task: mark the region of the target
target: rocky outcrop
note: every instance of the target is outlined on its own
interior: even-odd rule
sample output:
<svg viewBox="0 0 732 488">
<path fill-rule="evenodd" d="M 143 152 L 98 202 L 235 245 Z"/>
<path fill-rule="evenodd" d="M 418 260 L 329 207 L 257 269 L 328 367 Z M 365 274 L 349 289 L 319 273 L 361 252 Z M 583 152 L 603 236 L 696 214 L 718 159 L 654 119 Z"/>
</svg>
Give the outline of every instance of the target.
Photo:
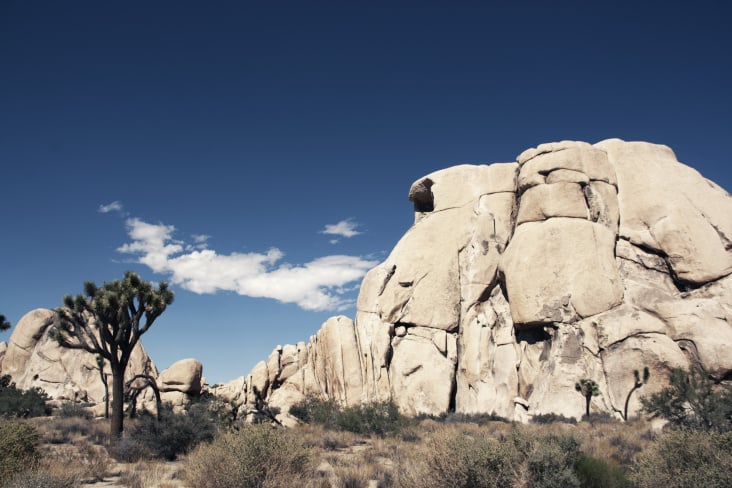
<svg viewBox="0 0 732 488">
<path fill-rule="evenodd" d="M 319 394 L 346 404 L 392 399 L 406 414 L 485 413 L 521 420 L 546 412 L 578 417 L 584 413 L 583 399 L 573 388 L 578 379 L 589 378 L 599 383 L 602 394 L 592 399 L 592 410 L 620 414 L 634 381 L 633 370 L 648 367 L 652 373 L 644 395 L 664 387 L 669 367 L 701 365 L 719 380 L 730 379 L 732 367 L 732 199 L 729 194 L 677 160 L 669 147 L 614 139 L 594 144 L 569 141 L 539 145 L 520 154 L 515 162 L 486 165 L 462 165 L 432 173 L 414 182 L 408 196 L 414 204 L 415 221 L 385 261 L 369 272 L 362 283 L 355 322 L 345 317 L 330 318 L 308 343 L 279 347 L 238 384 L 237 402 L 253 405 L 254 391 L 283 411 L 307 394 Z M 639 411 L 638 394 L 630 402 L 631 415 Z"/>
<path fill-rule="evenodd" d="M 40 387 L 54 400 L 70 400 L 87 402 L 93 406 L 98 413 L 103 412 L 104 398 L 104 388 L 96 361 L 96 357 L 86 351 L 62 348 L 49 334 L 49 320 L 55 314 L 52 310 L 36 309 L 23 316 L 14 328 L 7 345 L 0 345 L 0 351 L 4 350 L 4 354 L 0 356 L 0 374 L 10 375 L 19 389 Z M 142 373 L 156 379 L 163 396 L 163 400 L 178 406 L 187 404 L 189 397 L 197 395 L 201 392 L 202 372 L 201 363 L 193 359 L 179 361 L 158 376 L 158 370 L 139 342 L 132 354 L 126 373 L 126 379 Z M 154 408 L 152 391 L 145 391 L 140 399 L 144 406 Z M 111 391 L 111 372 L 107 364 L 105 372 L 108 377 Z"/>
</svg>

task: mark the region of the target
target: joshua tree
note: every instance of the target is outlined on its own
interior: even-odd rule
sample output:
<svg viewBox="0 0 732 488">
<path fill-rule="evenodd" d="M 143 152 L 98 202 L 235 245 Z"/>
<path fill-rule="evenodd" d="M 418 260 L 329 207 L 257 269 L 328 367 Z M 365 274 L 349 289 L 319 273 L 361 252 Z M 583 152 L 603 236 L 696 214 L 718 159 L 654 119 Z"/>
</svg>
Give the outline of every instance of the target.
<svg viewBox="0 0 732 488">
<path fill-rule="evenodd" d="M 580 379 L 575 385 L 575 390 L 581 393 L 585 397 L 586 403 L 585 414 L 588 418 L 590 414 L 590 404 L 592 396 L 599 396 L 600 392 L 598 384 L 594 380 L 588 379 Z"/>
<path fill-rule="evenodd" d="M 634 370 L 634 374 L 635 382 L 633 388 L 629 392 L 626 398 L 624 409 L 624 420 L 627 421 L 628 419 L 628 411 L 630 398 L 634 391 L 641 387 L 645 384 L 647 384 L 650 375 L 648 367 L 644 367 L 643 372 L 643 376 L 642 381 L 638 370 Z"/>
<path fill-rule="evenodd" d="M 11 324 L 7 321 L 5 316 L 4 315 L 0 315 L 0 331 L 3 331 L 9 329 L 11 326 Z"/>
<path fill-rule="evenodd" d="M 168 288 L 167 282 L 161 282 L 156 289 L 151 283 L 142 280 L 135 272 L 127 271 L 123 279 L 107 283 L 100 287 L 90 281 L 84 284 L 84 294 L 74 296 L 66 295 L 63 300 L 64 306 L 56 309 L 55 317 L 51 319 L 55 338 L 62 347 L 73 349 L 80 349 L 99 356 L 110 364 L 112 379 L 112 400 L 110 430 L 112 441 L 120 438 L 123 428 L 124 375 L 131 355 L 140 338 L 173 301 L 174 295 Z"/>
</svg>

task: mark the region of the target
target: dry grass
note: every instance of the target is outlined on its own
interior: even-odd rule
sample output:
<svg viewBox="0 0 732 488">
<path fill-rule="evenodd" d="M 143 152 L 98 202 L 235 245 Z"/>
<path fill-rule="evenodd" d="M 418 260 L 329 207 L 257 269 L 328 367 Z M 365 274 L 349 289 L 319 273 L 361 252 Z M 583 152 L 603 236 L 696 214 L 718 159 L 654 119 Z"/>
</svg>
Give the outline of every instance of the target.
<svg viewBox="0 0 732 488">
<path fill-rule="evenodd" d="M 531 453 L 521 451 L 522 446 L 544 447 L 530 442 L 551 437 L 570 437 L 578 442 L 581 452 L 630 472 L 645 453 L 658 442 L 659 435 L 648 422 L 638 421 L 625 424 L 621 422 L 568 424 L 562 423 L 522 425 L 496 421 L 479 423 L 460 421 L 445 422 L 428 419 L 408 424 L 396 434 L 380 437 L 330 430 L 322 426 L 303 425 L 287 430 L 273 429 L 288 435 L 284 445 L 299 456 L 304 453 L 293 442 L 304 448 L 310 461 L 306 470 L 284 476 L 270 473 L 264 486 L 273 488 L 296 485 L 312 488 L 378 487 L 382 488 L 427 487 L 432 479 L 439 485 L 439 478 L 433 470 L 440 469 L 443 475 L 458 476 L 450 471 L 459 468 L 456 462 L 459 456 L 470 454 L 471 441 L 477 440 L 487 450 L 477 464 L 495 459 L 504 460 L 509 471 L 502 474 L 489 473 L 484 476 L 498 476 L 495 486 L 518 488 L 531 485 L 528 464 L 523 460 Z M 41 469 L 73 486 L 94 486 L 95 482 L 120 474 L 119 483 L 130 488 L 151 487 L 169 488 L 195 485 L 206 476 L 201 474 L 213 464 L 221 471 L 232 468 L 226 459 L 230 452 L 214 449 L 211 443 L 201 444 L 199 456 L 190 456 L 177 464 L 150 460 L 118 465 L 110 458 L 104 445 L 108 427 L 107 421 L 70 418 L 45 418 L 34 422 L 41 435 Z M 451 453 L 443 447 L 453 441 Z M 283 459 L 275 459 L 275 464 L 287 462 Z"/>
<path fill-rule="evenodd" d="M 72 444 L 57 444 L 41 446 L 41 454 L 40 469 L 70 483 L 76 483 L 101 481 L 113 474 L 115 464 L 104 447 L 92 444 L 84 439 L 76 441 Z"/>
<path fill-rule="evenodd" d="M 129 488 L 176 488 L 182 485 L 179 480 L 181 473 L 180 464 L 160 461 L 142 461 L 127 466 L 120 478 L 120 484 Z"/>
</svg>

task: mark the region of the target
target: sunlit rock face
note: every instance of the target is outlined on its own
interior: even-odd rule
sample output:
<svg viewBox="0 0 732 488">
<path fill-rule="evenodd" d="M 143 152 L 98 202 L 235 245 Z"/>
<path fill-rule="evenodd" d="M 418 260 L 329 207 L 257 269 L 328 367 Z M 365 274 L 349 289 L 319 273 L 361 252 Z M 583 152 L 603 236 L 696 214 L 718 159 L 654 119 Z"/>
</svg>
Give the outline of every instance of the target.
<svg viewBox="0 0 732 488">
<path fill-rule="evenodd" d="M 10 375 L 19 389 L 42 388 L 53 400 L 85 402 L 97 407 L 97 412 L 103 412 L 103 408 L 105 392 L 95 355 L 82 350 L 62 348 L 49 334 L 50 324 L 48 320 L 54 317 L 54 311 L 46 309 L 36 309 L 23 316 L 14 328 L 7 345 L 5 353 L 0 359 L 0 375 Z M 158 374 L 154 364 L 139 342 L 131 356 L 126 375 L 126 379 L 142 373 L 156 378 Z M 109 388 L 111 393 L 111 372 L 107 364 L 104 372 L 108 377 Z M 140 399 L 145 402 L 150 403 L 152 395 L 142 395 Z"/>
<path fill-rule="evenodd" d="M 584 412 L 583 398 L 573 388 L 580 378 L 596 380 L 603 394 L 592 399 L 592 410 L 609 412 L 619 417 L 634 380 L 633 370 L 648 367 L 652 375 L 642 394 L 650 394 L 665 386 L 670 367 L 701 366 L 721 381 L 732 374 L 732 199 L 728 193 L 679 161 L 667 146 L 610 139 L 594 145 L 571 141 L 543 144 L 520 153 L 515 162 L 451 167 L 416 180 L 408 195 L 414 205 L 415 221 L 384 262 L 368 272 L 361 286 L 355 323 L 344 317 L 330 319 L 310 342 L 278 349 L 243 381 L 243 400 L 255 384 L 272 405 L 284 410 L 307 394 L 318 394 L 348 404 L 392 399 L 405 414 L 487 413 L 521 421 L 546 412 L 579 418 Z M 631 398 L 629 411 L 632 416 L 640 410 L 639 394 Z"/>
<path fill-rule="evenodd" d="M 105 406 L 105 389 L 95 355 L 79 349 L 62 348 L 50 334 L 51 324 L 55 312 L 47 309 L 36 309 L 23 316 L 13 330 L 8 343 L 0 343 L 0 375 L 9 375 L 19 389 L 42 388 L 51 399 L 58 402 L 75 401 L 88 404 L 96 414 L 103 415 Z M 175 411 L 182 411 L 190 404 L 191 399 L 200 395 L 204 382 L 202 375 L 203 365 L 196 359 L 186 359 L 178 361 L 159 374 L 154 363 L 143 347 L 140 341 L 133 350 L 124 378 L 134 387 L 144 388 L 137 398 L 137 407 L 153 411 L 157 408 L 153 390 L 147 387 L 146 381 L 135 376 L 143 376 L 156 381 L 163 402 L 170 403 Z M 112 383 L 111 372 L 107 363 L 104 369 L 111 395 Z M 226 390 L 222 390 L 222 396 L 226 398 Z"/>
<path fill-rule="evenodd" d="M 310 340 L 278 347 L 247 375 L 209 390 L 236 406 L 242 416 L 266 404 L 280 411 L 285 424 L 289 406 L 312 394 L 350 405 L 371 401 L 394 401 L 405 414 L 484 413 L 522 421 L 546 412 L 579 418 L 584 412 L 584 400 L 573 387 L 580 378 L 597 381 L 602 394 L 592 399 L 591 409 L 619 416 L 634 382 L 633 370 L 650 369 L 650 382 L 630 399 L 629 415 L 638 414 L 641 394 L 649 395 L 665 386 L 669 368 L 701 366 L 720 382 L 732 379 L 732 196 L 678 160 L 667 146 L 613 139 L 594 144 L 568 141 L 538 145 L 519 154 L 516 161 L 486 165 L 460 165 L 435 172 L 416 180 L 407 193 L 414 206 L 414 223 L 383 262 L 371 270 L 362 281 L 355 320 L 344 316 L 330 318 Z M 62 349 L 48 336 L 47 320 L 54 312 L 41 309 L 30 312 L 18 322 L 8 343 L 0 343 L 0 374 L 10 374 L 20 388 L 43 387 L 53 398 L 84 400 L 101 406 L 105 394 L 93 354 Z M 145 373 L 157 378 L 165 399 L 181 407 L 202 388 L 202 364 L 192 359 L 178 362 L 159 376 L 141 346 L 134 353 L 127 376 Z"/>
</svg>

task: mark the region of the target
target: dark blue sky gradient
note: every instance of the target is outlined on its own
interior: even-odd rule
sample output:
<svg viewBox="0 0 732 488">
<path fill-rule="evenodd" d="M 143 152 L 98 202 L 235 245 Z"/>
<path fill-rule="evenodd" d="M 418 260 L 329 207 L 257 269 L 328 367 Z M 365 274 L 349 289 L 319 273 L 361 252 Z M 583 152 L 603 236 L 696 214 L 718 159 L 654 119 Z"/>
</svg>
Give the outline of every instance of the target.
<svg viewBox="0 0 732 488">
<path fill-rule="evenodd" d="M 132 217 L 176 226 L 183 234 L 211 234 L 210 246 L 220 252 L 262 252 L 275 245 L 292 264 L 335 253 L 383 258 L 412 222 L 411 205 L 405 200 L 410 183 L 426 173 L 455 164 L 512 161 L 522 150 L 547 141 L 571 139 L 595 142 L 610 137 L 666 143 L 679 158 L 728 190 L 732 189 L 728 144 L 732 137 L 732 28 L 732 3 L 721 1 L 673 2 L 219 2 L 108 2 L 0 1 L 0 159 L 2 174 L 0 311 L 14 322 L 32 308 L 59 306 L 62 294 L 80 291 L 84 279 L 115 280 L 130 266 L 148 279 L 164 279 L 143 266 L 124 262 L 116 248 L 128 241 L 122 219 L 95 211 L 100 205 L 119 200 Z M 154 343 L 171 339 L 163 332 L 150 337 L 153 357 L 163 368 L 179 357 L 197 356 L 217 382 L 243 374 L 277 344 L 307 339 L 330 313 L 301 312 L 296 306 L 230 294 L 203 296 L 181 290 L 162 327 L 189 334 L 160 353 Z M 333 247 L 318 230 L 349 216 L 366 232 Z M 241 333 L 240 350 L 209 352 L 221 344 L 214 339 Z M 196 340 L 196 325 L 205 321 L 210 342 Z"/>
</svg>

